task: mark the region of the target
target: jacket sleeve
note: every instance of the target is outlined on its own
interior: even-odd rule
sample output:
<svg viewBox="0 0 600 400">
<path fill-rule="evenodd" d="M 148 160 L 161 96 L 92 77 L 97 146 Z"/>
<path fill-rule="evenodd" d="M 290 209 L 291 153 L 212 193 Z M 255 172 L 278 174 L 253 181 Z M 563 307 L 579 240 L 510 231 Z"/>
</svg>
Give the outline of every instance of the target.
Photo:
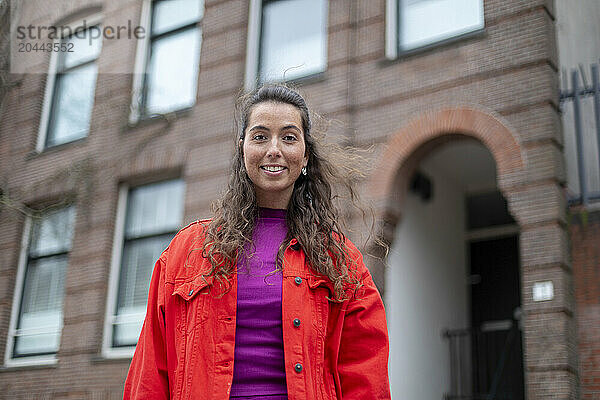
<svg viewBox="0 0 600 400">
<path fill-rule="evenodd" d="M 389 349 L 388 334 L 384 306 L 380 295 L 369 272 L 362 262 L 362 255 L 359 260 L 363 271 L 363 285 L 349 301 L 342 330 L 338 363 L 341 391 L 343 399 L 390 399 L 390 390 L 388 374 L 388 363 Z"/>
<path fill-rule="evenodd" d="M 157 261 L 152 275 L 147 305 L 147 310 L 141 333 L 139 338 L 126 380 L 124 390 L 124 400 L 135 399 L 169 399 L 169 392 L 165 338 L 164 298 L 165 294 L 165 251 Z"/>
</svg>

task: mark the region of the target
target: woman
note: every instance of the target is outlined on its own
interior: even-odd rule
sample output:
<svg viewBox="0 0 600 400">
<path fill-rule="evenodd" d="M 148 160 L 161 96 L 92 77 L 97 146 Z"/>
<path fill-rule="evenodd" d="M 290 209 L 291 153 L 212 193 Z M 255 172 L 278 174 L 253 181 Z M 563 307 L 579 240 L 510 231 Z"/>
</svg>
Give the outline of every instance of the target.
<svg viewBox="0 0 600 400">
<path fill-rule="evenodd" d="M 228 189 L 222 199 L 215 204 L 215 218 L 196 222 L 181 230 L 158 260 L 152 277 L 146 317 L 125 385 L 124 399 L 270 399 L 386 399 L 390 397 L 387 369 L 388 342 L 384 308 L 379 294 L 357 248 L 344 236 L 338 222 L 339 214 L 332 202 L 331 183 L 340 176 L 339 168 L 321 154 L 319 142 L 311 130 L 311 119 L 305 101 L 296 91 L 281 85 L 265 85 L 245 97 L 238 105 L 240 129 Z M 341 181 L 350 191 L 352 202 L 356 199 L 352 178 Z"/>
</svg>

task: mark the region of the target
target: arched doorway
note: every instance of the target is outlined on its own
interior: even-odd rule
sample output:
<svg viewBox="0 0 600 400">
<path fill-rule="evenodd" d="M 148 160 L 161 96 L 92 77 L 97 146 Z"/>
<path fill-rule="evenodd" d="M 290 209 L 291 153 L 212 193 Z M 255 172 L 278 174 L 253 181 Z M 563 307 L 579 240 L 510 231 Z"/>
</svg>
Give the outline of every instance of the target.
<svg viewBox="0 0 600 400">
<path fill-rule="evenodd" d="M 385 296 L 391 340 L 390 365 L 392 391 L 398 397 L 437 399 L 499 398 L 522 399 L 524 394 L 520 314 L 521 306 L 519 269 L 518 226 L 508 211 L 505 199 L 497 187 L 495 162 L 489 150 L 478 141 L 463 135 L 453 135 L 451 140 L 432 146 L 415 167 L 408 179 L 402 210 L 402 221 L 396 225 L 388 259 Z"/>
<path fill-rule="evenodd" d="M 411 121 L 389 140 L 376 170 L 370 180 L 369 191 L 378 205 L 379 220 L 383 227 L 383 239 L 394 247 L 402 225 L 407 221 L 410 203 L 407 197 L 411 186 L 424 187 L 413 181 L 422 163 L 427 164 L 427 158 L 448 144 L 452 144 L 471 139 L 470 145 L 477 144 L 486 156 L 488 164 L 495 168 L 495 173 L 489 174 L 488 188 L 479 192 L 476 190 L 463 198 L 464 207 L 456 206 L 452 218 L 463 221 L 465 231 L 461 234 L 449 235 L 456 245 L 446 247 L 454 250 L 459 247 L 462 252 L 456 252 L 453 264 L 458 277 L 452 284 L 442 279 L 435 285 L 431 281 L 429 291 L 439 298 L 445 291 L 439 287 L 446 283 L 446 294 L 451 292 L 448 287 L 458 288 L 463 278 L 463 291 L 452 298 L 447 295 L 446 309 L 454 313 L 453 319 L 447 319 L 447 329 L 451 330 L 450 321 L 466 323 L 469 329 L 483 326 L 487 332 L 501 331 L 507 320 L 512 320 L 519 315 L 519 303 L 524 310 L 537 306 L 531 300 L 531 280 L 534 275 L 529 266 L 538 262 L 534 257 L 545 244 L 535 240 L 530 232 L 548 228 L 537 223 L 531 224 L 532 217 L 529 199 L 549 190 L 543 186 L 532 187 L 527 181 L 537 166 L 529 167 L 526 158 L 526 152 L 520 143 L 518 135 L 509 129 L 507 124 L 490 112 L 469 108 L 455 108 L 427 113 Z M 512 266 L 512 277 L 504 277 L 513 291 L 513 301 L 504 302 L 512 315 L 505 318 L 479 312 L 479 317 L 471 305 L 476 294 L 471 289 L 472 283 L 480 278 L 471 276 L 489 272 L 474 270 L 470 260 L 478 254 L 489 255 L 494 246 L 505 249 L 512 245 L 511 255 L 516 256 L 516 268 Z M 443 368 L 438 368 L 438 376 L 445 375 L 443 386 L 438 385 L 437 393 L 450 394 L 454 392 L 464 393 L 475 390 L 474 381 L 477 377 L 471 372 L 467 388 L 456 389 L 451 382 L 456 382 L 456 371 L 462 373 L 471 366 L 456 368 L 452 373 L 450 348 L 444 348 L 439 317 L 437 329 L 435 325 L 425 326 L 413 330 L 413 337 L 422 344 L 426 335 L 436 335 L 438 350 L 431 352 L 439 355 L 445 352 L 445 359 L 433 357 L 434 362 L 445 363 Z M 467 198 L 475 209 L 481 202 L 486 210 L 490 201 L 502 205 L 503 213 L 513 219 L 511 226 L 500 229 L 474 228 L 487 230 L 488 235 L 481 235 L 481 231 L 471 235 L 465 220 L 467 216 Z M 374 277 L 387 300 L 388 313 L 394 313 L 394 304 L 390 304 L 393 290 L 390 286 L 397 285 L 391 278 L 385 279 L 387 265 L 372 258 L 369 264 Z M 517 325 L 511 323 L 511 328 L 531 327 L 523 336 L 525 348 L 539 332 L 535 331 L 539 315 L 525 313 L 525 318 Z M 543 376 L 544 380 L 555 379 L 526 365 L 517 381 L 517 386 L 526 387 L 530 376 Z M 560 204 L 560 192 L 554 191 L 540 206 L 544 216 L 555 215 L 546 211 L 550 204 Z M 400 326 L 405 326 L 409 321 L 391 321 L 391 336 L 392 348 L 402 342 L 393 331 Z M 529 346 L 527 353 L 529 362 L 543 355 L 540 348 Z M 422 380 L 415 382 L 425 382 L 429 385 L 436 380 L 428 371 L 421 371 Z M 405 377 L 396 375 L 391 364 L 392 373 L 391 378 L 393 388 L 397 380 L 408 381 Z M 441 310 L 432 306 L 429 321 L 436 321 L 435 314 Z M 463 152 L 462 157 L 472 162 L 471 152 Z M 493 386 L 500 389 L 492 376 L 487 391 Z M 428 257 L 445 253 L 421 251 Z M 406 397 L 411 395 L 403 390 L 395 396 Z M 424 300 L 420 304 L 427 304 L 433 297 L 423 296 Z M 562 257 L 562 253 L 555 252 L 553 247 L 552 257 Z M 416 360 L 415 355 L 403 357 L 408 360 Z M 504 343 L 510 330 L 504 329 Z M 560 340 L 569 341 L 569 336 L 565 334 Z M 500 256 L 487 258 L 500 262 Z M 443 164 L 437 169 L 448 172 Z M 502 360 L 491 357 L 496 365 Z M 513 334 L 512 342 L 521 342 L 514 339 L 519 335 Z M 423 392 L 419 392 L 418 398 L 425 398 Z M 518 354 L 518 361 L 522 364 L 522 355 Z M 410 289 L 418 289 L 419 285 L 412 285 Z M 423 238 L 418 244 L 429 242 Z M 502 362 L 507 365 L 507 355 Z M 467 178 L 455 178 L 461 182 Z M 414 274 L 424 272 L 418 269 Z M 416 179 L 422 184 L 424 179 Z M 507 240 L 501 243 L 494 240 Z M 475 352 L 472 346 L 468 351 Z M 492 271 L 500 269 L 489 267 Z M 483 303 L 476 299 L 475 303 Z"/>
</svg>

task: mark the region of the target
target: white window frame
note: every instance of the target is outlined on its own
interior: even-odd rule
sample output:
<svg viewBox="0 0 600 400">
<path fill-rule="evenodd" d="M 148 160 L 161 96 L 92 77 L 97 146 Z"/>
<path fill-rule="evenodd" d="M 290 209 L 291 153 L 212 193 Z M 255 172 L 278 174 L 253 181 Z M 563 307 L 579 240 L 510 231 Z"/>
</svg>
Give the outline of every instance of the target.
<svg viewBox="0 0 600 400">
<path fill-rule="evenodd" d="M 385 18 L 386 22 L 385 37 L 385 58 L 392 60 L 398 58 L 398 2 L 401 0 L 386 0 L 386 14 Z"/>
<path fill-rule="evenodd" d="M 144 37 L 138 40 L 133 74 L 132 91 L 129 117 L 128 122 L 131 127 L 138 123 L 145 117 L 143 107 L 144 86 L 146 77 L 146 69 L 149 61 L 149 57 L 151 38 L 152 34 L 151 30 L 152 16 L 152 4 L 155 0 L 143 0 L 139 26 L 144 27 L 145 31 Z M 204 11 L 203 9 L 202 16 L 199 22 L 201 27 L 204 19 Z M 200 27 L 202 36 L 200 39 L 202 44 L 203 31 Z M 168 112 L 175 112 L 180 109 L 174 109 Z M 205 7 L 205 1 L 202 6 Z M 201 56 L 199 54 L 199 63 Z"/>
<path fill-rule="evenodd" d="M 111 264 L 108 285 L 108 289 L 104 322 L 103 327 L 103 337 L 101 353 L 103 358 L 112 359 L 130 358 L 134 356 L 135 346 L 112 347 L 114 323 L 116 319 L 115 312 L 117 305 L 123 249 L 125 241 L 125 230 L 128 198 L 130 190 L 136 187 L 128 184 L 122 184 L 119 189 L 115 227 L 113 238 L 113 246 L 111 258 Z M 181 199 L 183 206 L 185 203 L 185 187 Z M 165 182 L 172 179 L 166 179 L 160 181 L 147 183 L 149 184 Z M 178 179 L 184 180 L 180 178 L 172 178 L 173 180 Z"/>
<path fill-rule="evenodd" d="M 129 185 L 123 184 L 119 189 L 115 227 L 113 239 L 113 246 L 111 260 L 111 265 L 108 286 L 108 290 L 104 322 L 102 350 L 102 356 L 105 358 L 130 358 L 134 356 L 135 346 L 118 348 L 112 347 L 113 333 L 114 311 L 116 308 L 120 273 L 121 262 L 124 240 L 125 221 L 128 195 L 130 189 Z"/>
<path fill-rule="evenodd" d="M 251 91 L 255 89 L 259 82 L 260 53 L 261 43 L 262 21 L 262 16 L 263 0 L 250 0 L 247 41 L 246 54 L 247 55 L 245 69 L 244 87 L 246 91 Z M 328 46 L 326 42 L 325 49 L 325 63 L 327 67 Z M 328 25 L 329 12 L 326 14 L 326 22 Z M 329 11 L 329 1 L 327 1 L 327 10 Z M 327 33 L 326 41 L 330 40 Z M 304 77 L 300 77 L 296 79 L 301 79 Z M 327 26 L 326 32 L 329 31 Z"/>
<path fill-rule="evenodd" d="M 247 42 L 246 54 L 247 56 L 245 70 L 245 77 L 244 86 L 247 91 L 252 91 L 256 86 L 258 82 L 258 76 L 260 49 L 261 30 L 262 18 L 262 0 L 250 0 Z"/>
<path fill-rule="evenodd" d="M 12 358 L 14 347 L 16 330 L 18 324 L 19 314 L 24 286 L 25 275 L 27 266 L 29 239 L 30 241 L 32 222 L 31 217 L 27 216 L 25 220 L 16 278 L 16 285 L 13 297 L 9 327 L 6 344 L 4 364 L 7 367 L 13 367 L 39 365 L 51 365 L 57 363 L 56 354 L 51 354 L 35 356 Z"/>
<path fill-rule="evenodd" d="M 450 42 L 456 41 L 471 35 L 476 34 L 485 28 L 485 16 L 483 22 L 484 26 L 480 29 L 464 33 L 424 45 L 404 52 L 400 52 L 399 45 L 399 5 L 400 0 L 386 0 L 385 31 L 385 58 L 389 60 L 394 60 L 403 54 L 409 54 L 441 45 Z M 482 2 L 483 10 L 485 10 L 485 1 L 481 0 Z"/>
<path fill-rule="evenodd" d="M 16 367 L 47 365 L 52 365 L 57 363 L 56 353 L 50 354 L 15 357 L 12 356 L 14 348 L 16 332 L 19 321 L 22 298 L 25 282 L 25 277 L 28 264 L 28 255 L 32 226 L 32 216 L 27 216 L 24 223 L 16 277 L 16 282 L 11 309 L 10 319 L 5 351 L 4 364 L 7 368 Z M 60 321 L 59 330 L 62 331 L 63 327 L 63 320 Z M 74 220 L 73 230 L 75 225 Z"/>
<path fill-rule="evenodd" d="M 41 118 L 38 133 L 38 140 L 36 146 L 36 151 L 41 154 L 46 148 L 46 142 L 48 131 L 48 127 L 50 119 L 50 115 L 55 94 L 54 92 L 58 70 L 59 60 L 61 53 L 52 51 L 50 57 L 49 66 L 45 89 L 44 101 L 42 107 Z M 65 26 L 70 26 L 72 33 L 85 22 L 88 29 L 94 26 L 101 26 L 103 18 L 102 14 L 96 14 L 75 21 Z M 61 37 L 54 40 L 53 45 L 60 44 L 65 37 Z"/>
<path fill-rule="evenodd" d="M 148 55 L 149 51 L 151 19 L 152 15 L 152 0 L 143 0 L 140 21 L 140 26 L 144 27 L 146 33 L 143 38 L 138 40 L 134 67 L 132 91 L 129 119 L 129 125 L 135 125 L 141 119 L 142 113 L 142 106 L 143 88 Z"/>
</svg>

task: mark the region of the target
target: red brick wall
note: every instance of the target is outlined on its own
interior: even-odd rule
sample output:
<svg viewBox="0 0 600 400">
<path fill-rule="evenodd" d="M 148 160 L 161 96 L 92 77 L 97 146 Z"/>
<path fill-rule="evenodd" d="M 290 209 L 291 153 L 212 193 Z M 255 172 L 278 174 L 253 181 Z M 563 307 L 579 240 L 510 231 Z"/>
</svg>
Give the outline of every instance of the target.
<svg viewBox="0 0 600 400">
<path fill-rule="evenodd" d="M 600 210 L 587 213 L 587 215 L 574 211 L 571 217 L 570 231 L 576 305 L 576 311 L 578 334 L 579 368 L 581 387 L 581 400 L 600 399 Z"/>
</svg>

